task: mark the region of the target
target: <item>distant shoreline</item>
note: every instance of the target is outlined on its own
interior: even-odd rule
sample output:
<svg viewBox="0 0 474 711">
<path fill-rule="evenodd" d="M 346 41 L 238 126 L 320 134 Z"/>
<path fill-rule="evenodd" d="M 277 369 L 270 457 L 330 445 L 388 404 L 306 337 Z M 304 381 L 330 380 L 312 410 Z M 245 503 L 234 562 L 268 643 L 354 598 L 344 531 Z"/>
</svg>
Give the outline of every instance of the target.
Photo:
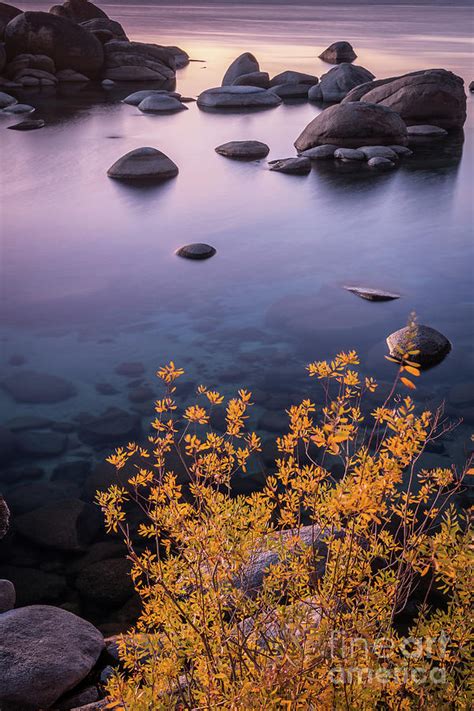
<svg viewBox="0 0 474 711">
<path fill-rule="evenodd" d="M 171 0 L 114 0 L 97 0 L 96 4 L 103 7 L 122 6 L 138 6 L 151 5 L 184 7 L 189 6 L 230 5 L 238 6 L 279 5 L 291 5 L 309 7 L 346 6 L 363 6 L 372 5 L 395 6 L 404 6 L 449 7 L 468 7 L 472 5 L 472 0 L 455 0 L 454 4 L 446 0 L 298 0 L 294 3 L 288 0 L 244 0 L 240 2 L 233 0 L 179 0 L 175 2 Z M 24 0 L 18 4 L 22 7 L 43 4 L 48 8 L 54 4 L 54 0 Z"/>
</svg>

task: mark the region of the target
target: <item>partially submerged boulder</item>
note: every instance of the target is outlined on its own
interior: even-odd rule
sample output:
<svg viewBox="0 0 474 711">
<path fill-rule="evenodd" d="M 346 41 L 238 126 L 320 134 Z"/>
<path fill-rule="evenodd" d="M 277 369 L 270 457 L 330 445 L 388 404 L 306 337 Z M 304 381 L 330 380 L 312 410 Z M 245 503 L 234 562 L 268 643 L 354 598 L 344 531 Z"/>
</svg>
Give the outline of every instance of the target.
<svg viewBox="0 0 474 711">
<path fill-rule="evenodd" d="M 308 158 L 300 156 L 272 161 L 269 162 L 270 170 L 276 172 L 297 175 L 307 175 L 311 170 L 311 162 Z"/>
<path fill-rule="evenodd" d="M 121 40 L 108 41 L 104 46 L 105 58 L 103 72 L 103 78 L 115 81 L 143 81 L 166 82 L 175 78 L 175 69 L 176 65 L 173 50 L 157 45 L 138 42 L 129 42 Z"/>
<path fill-rule="evenodd" d="M 17 104 L 18 102 L 16 98 L 4 92 L 0 92 L 0 110 L 1 110 L 9 106 Z"/>
<path fill-rule="evenodd" d="M 6 709 L 11 707 L 25 710 L 50 707 L 64 693 L 73 688 L 83 680 L 95 665 L 104 647 L 103 635 L 90 623 L 63 609 L 44 605 L 34 605 L 8 611 L 0 616 L 0 660 L 2 672 L 0 676 L 0 707 Z"/>
<path fill-rule="evenodd" d="M 227 70 L 222 81 L 222 86 L 229 86 L 233 84 L 236 79 L 240 76 L 260 71 L 259 63 L 253 54 L 247 52 L 242 54 L 234 60 Z"/>
<path fill-rule="evenodd" d="M 19 370 L 3 380 L 2 386 L 16 402 L 37 404 L 62 402 L 76 395 L 77 391 L 73 384 L 69 381 L 64 379 L 59 376 L 34 371 L 24 370 Z"/>
<path fill-rule="evenodd" d="M 400 294 L 398 294 L 380 289 L 375 289 L 370 287 L 356 286 L 344 286 L 344 289 L 366 300 L 373 301 L 388 301 L 400 298 Z"/>
<path fill-rule="evenodd" d="M 276 94 L 282 99 L 307 99 L 309 90 L 311 89 L 310 85 L 303 83 L 284 83 L 286 84 L 276 85 L 271 87 L 270 90 Z"/>
<path fill-rule="evenodd" d="M 172 178 L 178 175 L 179 169 L 170 158 L 160 151 L 150 147 L 143 147 L 131 151 L 120 158 L 107 170 L 107 175 L 112 178 L 122 180 L 137 180 L 160 181 Z"/>
<path fill-rule="evenodd" d="M 180 100 L 180 94 L 175 92 L 168 92 L 162 89 L 157 90 L 151 89 L 144 89 L 132 93 L 122 100 L 123 103 L 134 106 L 139 106 L 143 100 L 153 95 L 163 95 L 172 97 Z"/>
<path fill-rule="evenodd" d="M 375 78 L 373 74 L 363 67 L 344 62 L 333 68 L 321 77 L 319 83 L 311 88 L 308 94 L 309 101 L 339 102 L 356 86 L 368 82 Z"/>
<path fill-rule="evenodd" d="M 383 106 L 356 102 L 331 106 L 319 114 L 304 130 L 295 142 L 296 149 L 301 152 L 318 145 L 333 144 L 341 147 L 356 148 L 360 146 L 397 144 L 406 145 L 407 141 L 407 132 L 405 123 L 397 113 Z"/>
<path fill-rule="evenodd" d="M 344 62 L 351 62 L 355 60 L 357 56 L 349 42 L 345 41 L 337 41 L 331 45 L 319 55 L 319 58 L 328 63 L 338 64 Z"/>
<path fill-rule="evenodd" d="M 210 258 L 216 254 L 216 250 L 213 246 L 203 243 L 193 243 L 191 244 L 185 245 L 180 248 L 176 251 L 176 254 L 181 257 L 193 260 L 204 260 Z"/>
<path fill-rule="evenodd" d="M 13 58 L 20 54 L 43 54 L 51 57 L 57 69 L 71 69 L 89 75 L 96 75 L 102 67 L 104 60 L 104 53 L 101 43 L 89 32 L 79 25 L 69 19 L 42 12 L 33 12 L 29 11 L 16 16 L 8 25 L 5 31 L 5 40 L 8 57 Z"/>
<path fill-rule="evenodd" d="M 393 358 L 400 359 L 407 352 L 411 350 L 419 351 L 418 354 L 410 355 L 410 360 L 419 363 L 422 368 L 427 368 L 441 362 L 451 350 L 451 344 L 445 336 L 433 328 L 418 323 L 413 326 L 407 326 L 391 334 L 386 340 L 390 354 Z"/>
<path fill-rule="evenodd" d="M 277 86 L 285 84 L 306 84 L 309 86 L 317 85 L 319 78 L 313 75 L 291 70 L 286 70 L 273 77 L 270 82 L 270 86 Z"/>
<path fill-rule="evenodd" d="M 267 144 L 259 141 L 251 140 L 246 141 L 232 141 L 221 145 L 215 148 L 215 151 L 221 155 L 231 158 L 245 160 L 254 160 L 266 157 L 270 150 Z"/>
<path fill-rule="evenodd" d="M 466 119 L 466 96 L 462 78 L 449 71 L 442 69 L 429 69 L 386 79 L 369 82 L 353 89 L 344 99 L 343 103 L 358 101 L 385 106 L 397 112 L 407 124 L 431 124 L 448 130 L 462 128 Z"/>
<path fill-rule="evenodd" d="M 200 108 L 232 109 L 249 108 L 269 108 L 277 106 L 281 103 L 281 99 L 272 91 L 257 87 L 245 86 L 225 86 L 223 87 L 217 87 L 206 90 L 199 95 L 197 102 Z"/>
<path fill-rule="evenodd" d="M 267 89 L 270 85 L 270 80 L 268 72 L 251 72 L 251 73 L 242 75 L 236 78 L 232 83 L 232 85 L 239 86 L 254 86 L 263 88 Z"/>
<path fill-rule="evenodd" d="M 145 113 L 159 114 L 160 113 L 173 113 L 184 110 L 188 108 L 176 98 L 166 94 L 152 94 L 142 100 L 138 106 L 139 110 Z"/>
</svg>

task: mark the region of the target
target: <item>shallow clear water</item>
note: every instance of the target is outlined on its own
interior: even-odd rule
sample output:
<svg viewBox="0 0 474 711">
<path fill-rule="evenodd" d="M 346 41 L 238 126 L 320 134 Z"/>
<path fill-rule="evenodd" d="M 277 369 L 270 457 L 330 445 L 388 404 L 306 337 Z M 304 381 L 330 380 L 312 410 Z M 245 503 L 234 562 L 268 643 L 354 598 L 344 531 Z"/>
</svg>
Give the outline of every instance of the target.
<svg viewBox="0 0 474 711">
<path fill-rule="evenodd" d="M 24 368 L 61 375 L 76 384 L 78 396 L 54 405 L 19 405 L 0 390 L 2 420 L 30 413 L 72 423 L 82 411 L 96 415 L 112 405 L 131 410 L 126 379 L 113 371 L 123 361 L 141 361 L 147 370 L 143 380 L 153 386 L 156 367 L 171 358 L 184 367 L 193 383 L 215 384 L 227 393 L 243 385 L 260 391 L 256 422 L 270 403 L 266 396 L 273 390 L 289 397 L 315 388 L 305 375 L 304 364 L 344 349 L 357 348 L 366 371 L 386 382 L 394 373 L 384 357 L 386 335 L 406 324 L 409 313 L 416 310 L 420 321 L 444 332 L 454 346 L 444 363 L 422 375 L 417 399 L 432 403 L 446 399 L 451 409 L 453 388 L 471 381 L 474 362 L 472 237 L 473 99 L 468 97 L 469 113 L 463 144 L 420 155 L 392 174 L 372 175 L 367 171 L 316 166 L 307 178 L 270 173 L 264 163 L 235 163 L 214 153 L 215 146 L 232 139 L 260 139 L 271 145 L 270 159 L 294 155 L 293 141 L 320 109 L 302 101 L 259 113 L 204 113 L 194 105 L 174 116 L 146 116 L 119 101 L 131 91 L 130 87 L 109 91 L 88 88 L 50 97 L 42 93 L 24 92 L 48 124 L 40 131 L 21 133 L 1 129 L 2 335 L 2 369 L 6 377 Z M 329 69 L 316 55 L 337 38 L 351 40 L 359 57 L 356 61 L 380 78 L 429 67 L 445 67 L 472 81 L 468 30 L 473 16 L 468 8 L 341 6 L 165 6 L 155 5 L 106 6 L 108 14 L 121 22 L 132 39 L 182 45 L 196 61 L 178 73 L 177 89 L 195 97 L 202 89 L 218 85 L 228 63 L 241 51 L 252 50 L 270 75 L 289 68 L 320 74 Z M 106 169 L 125 152 L 148 144 L 166 152 L 181 168 L 177 179 L 159 187 L 132 188 L 107 179 Z M 461 413 L 467 420 L 449 440 L 439 462 L 462 462 L 474 416 L 474 401 L 465 399 Z M 362 284 L 401 292 L 400 300 L 380 304 L 363 301 L 341 288 L 345 284 Z M 215 245 L 218 254 L 210 261 L 193 263 L 177 258 L 173 252 L 184 243 L 201 241 Z M 92 451 L 72 434 L 63 460 L 104 457 L 104 451 Z M 94 385 L 108 381 L 117 388 L 117 395 L 99 395 Z M 47 478 L 59 459 L 44 458 L 40 463 Z M 19 470 L 32 461 L 17 457 L 9 465 Z M 139 407 L 146 423 L 153 412 L 150 403 Z M 14 354 L 25 357 L 24 367 L 9 364 Z"/>
</svg>

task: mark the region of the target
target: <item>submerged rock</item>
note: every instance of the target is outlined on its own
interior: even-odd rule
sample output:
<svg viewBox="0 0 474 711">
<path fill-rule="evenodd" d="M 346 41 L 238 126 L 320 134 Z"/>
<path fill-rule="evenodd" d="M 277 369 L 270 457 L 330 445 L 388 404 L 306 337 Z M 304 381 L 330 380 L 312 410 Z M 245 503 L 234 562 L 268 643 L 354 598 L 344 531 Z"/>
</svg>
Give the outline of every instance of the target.
<svg viewBox="0 0 474 711">
<path fill-rule="evenodd" d="M 379 105 L 356 102 L 351 102 L 332 106 L 321 112 L 304 130 L 295 142 L 296 149 L 301 152 L 317 145 L 334 144 L 343 147 L 356 148 L 362 145 L 385 145 L 398 144 L 403 145 L 407 143 L 407 131 L 405 123 L 395 111 Z"/>
<path fill-rule="evenodd" d="M 252 53 L 247 52 L 242 54 L 234 60 L 227 70 L 222 81 L 222 86 L 227 86 L 232 85 L 237 78 L 243 75 L 258 72 L 260 71 L 259 63 Z"/>
<path fill-rule="evenodd" d="M 391 160 L 387 158 L 378 156 L 368 159 L 368 166 L 372 168 L 376 168 L 380 170 L 387 170 L 391 169 L 395 167 L 395 163 Z"/>
<path fill-rule="evenodd" d="M 364 83 L 370 81 L 375 78 L 373 74 L 363 67 L 350 64 L 345 62 L 340 64 L 332 69 L 321 77 L 319 83 L 311 88 L 308 94 L 309 101 L 339 102 L 356 86 Z"/>
<path fill-rule="evenodd" d="M 66 499 L 50 503 L 17 517 L 15 521 L 17 529 L 22 535 L 38 545 L 62 551 L 81 551 L 89 544 L 100 530 L 101 526 L 101 518 L 97 509 L 92 505 L 76 499 Z"/>
<path fill-rule="evenodd" d="M 121 180 L 134 180 L 161 181 L 176 177 L 179 173 L 179 169 L 171 159 L 159 150 L 149 147 L 143 147 L 131 151 L 120 158 L 107 170 L 107 175 L 111 178 Z"/>
<path fill-rule="evenodd" d="M 130 577 L 131 565 L 130 561 L 120 557 L 101 560 L 82 568 L 76 581 L 76 587 L 80 594 L 88 599 L 103 605 L 120 605 L 130 598 L 134 591 L 133 583 Z"/>
<path fill-rule="evenodd" d="M 18 448 L 22 453 L 32 457 L 52 457 L 57 456 L 66 450 L 68 441 L 66 435 L 55 432 L 45 432 L 26 431 L 18 433 L 16 439 Z"/>
<path fill-rule="evenodd" d="M 96 37 L 79 25 L 69 19 L 44 12 L 32 12 L 28 11 L 17 16 L 9 23 L 5 31 L 5 39 L 8 56 L 14 56 L 21 53 L 42 54 L 52 58 L 57 69 L 72 69 L 87 75 L 95 75 L 102 67 L 104 60 L 104 54 L 102 45 Z"/>
<path fill-rule="evenodd" d="M 350 43 L 346 41 L 337 41 L 332 44 L 318 56 L 319 58 L 328 63 L 338 64 L 344 62 L 353 62 L 357 57 Z"/>
<path fill-rule="evenodd" d="M 369 82 L 353 89 L 344 99 L 342 103 L 358 101 L 385 106 L 392 109 L 398 113 L 407 124 L 431 124 L 447 129 L 453 129 L 462 128 L 466 119 L 466 97 L 462 78 L 444 69 L 429 69 L 415 72 L 396 77 Z"/>
<path fill-rule="evenodd" d="M 79 439 L 87 444 L 103 446 L 113 446 L 126 443 L 133 441 L 141 435 L 141 427 L 140 418 L 136 415 L 118 408 L 110 408 L 101 415 L 97 417 L 93 417 L 82 422 L 79 431 Z"/>
<path fill-rule="evenodd" d="M 36 120 L 30 119 L 32 120 L 26 120 L 16 124 L 6 127 L 11 130 L 22 131 L 28 131 L 43 128 L 45 125 L 45 121 L 40 119 Z"/>
<path fill-rule="evenodd" d="M 56 403 L 69 399 L 77 394 L 76 389 L 72 383 L 58 376 L 33 371 L 19 370 L 2 381 L 2 386 L 13 398 L 16 402 L 20 402 L 36 404 L 47 403 Z"/>
<path fill-rule="evenodd" d="M 451 350 L 451 344 L 445 336 L 433 328 L 419 324 L 412 327 L 405 327 L 391 334 L 386 340 L 389 350 L 391 356 L 398 359 L 409 350 L 418 350 L 419 354 L 410 356 L 410 360 L 419 363 L 421 367 L 426 368 L 441 362 Z"/>
<path fill-rule="evenodd" d="M 387 301 L 394 300 L 400 298 L 400 294 L 395 293 L 382 290 L 364 287 L 354 286 L 344 286 L 344 289 L 364 299 L 372 301 Z"/>
<path fill-rule="evenodd" d="M 394 145 L 390 145 L 389 148 L 396 153 L 397 156 L 402 157 L 408 157 L 413 155 L 413 151 L 409 148 L 406 146 Z M 366 147 L 364 147 L 365 151 Z"/>
<path fill-rule="evenodd" d="M 165 94 L 154 94 L 143 99 L 138 106 L 139 110 L 145 113 L 151 113 L 155 114 L 162 113 L 170 113 L 187 110 L 187 107 L 176 98 Z"/>
<path fill-rule="evenodd" d="M 221 145 L 215 148 L 215 151 L 221 155 L 231 158 L 238 159 L 243 159 L 254 160 L 266 157 L 268 154 L 270 149 L 265 143 L 254 140 L 249 140 L 247 141 L 232 141 Z"/>
<path fill-rule="evenodd" d="M 271 171 L 279 172 L 288 174 L 305 175 L 311 171 L 311 161 L 305 157 L 297 157 L 293 158 L 281 159 L 269 163 Z"/>
<path fill-rule="evenodd" d="M 88 82 L 89 78 L 83 74 L 71 69 L 63 69 L 56 73 L 56 77 L 59 83 L 81 83 Z"/>
<path fill-rule="evenodd" d="M 200 94 L 197 100 L 198 105 L 202 108 L 230 109 L 251 108 L 269 108 L 277 106 L 281 103 L 281 99 L 274 92 L 259 87 L 243 86 L 225 86 L 212 88 L 205 91 Z"/>
<path fill-rule="evenodd" d="M 440 127 L 431 125 L 413 125 L 407 127 L 408 138 L 443 138 L 447 136 L 448 132 L 444 129 Z"/>
<path fill-rule="evenodd" d="M 25 709 L 49 708 L 64 693 L 73 688 L 83 680 L 94 666 L 104 647 L 104 641 L 101 633 L 88 622 L 63 609 L 44 605 L 36 605 L 8 611 L 0 616 L 0 657 L 2 661 L 2 673 L 0 677 L 0 707 L 13 707 Z"/>
<path fill-rule="evenodd" d="M 386 146 L 361 146 L 358 150 L 362 152 L 367 160 L 369 160 L 372 158 L 383 158 L 387 159 L 391 161 L 396 161 L 399 155 L 392 147 Z M 405 147 L 401 147 L 402 149 Z M 409 149 L 407 149 L 410 153 Z"/>
<path fill-rule="evenodd" d="M 196 243 L 192 244 L 186 245 L 177 250 L 176 254 L 181 257 L 196 260 L 201 260 L 210 258 L 216 254 L 216 249 L 209 245 L 202 243 Z"/>
</svg>

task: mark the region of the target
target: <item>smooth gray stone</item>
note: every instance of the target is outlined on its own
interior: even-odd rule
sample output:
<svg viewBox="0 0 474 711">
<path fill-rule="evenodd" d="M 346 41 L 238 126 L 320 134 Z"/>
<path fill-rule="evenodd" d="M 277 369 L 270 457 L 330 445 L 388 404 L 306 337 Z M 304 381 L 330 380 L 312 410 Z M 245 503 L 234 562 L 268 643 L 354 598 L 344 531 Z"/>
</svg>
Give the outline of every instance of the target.
<svg viewBox="0 0 474 711">
<path fill-rule="evenodd" d="M 361 146 L 358 150 L 362 152 L 367 160 L 369 160 L 372 158 L 383 158 L 387 159 L 391 161 L 396 161 L 398 158 L 398 154 L 391 147 L 387 146 Z"/>
<path fill-rule="evenodd" d="M 301 157 L 291 158 L 276 160 L 269 163 L 271 171 L 299 175 L 307 175 L 311 170 L 311 162 L 309 158 Z"/>
<path fill-rule="evenodd" d="M 145 113 L 151 113 L 155 114 L 162 113 L 179 112 L 177 111 L 187 110 L 187 107 L 176 98 L 166 95 L 155 94 L 147 97 L 138 106 L 139 110 Z"/>
<path fill-rule="evenodd" d="M 288 83 L 284 84 L 271 86 L 270 90 L 278 95 L 282 99 L 308 99 L 308 92 L 311 87 L 307 84 L 301 83 Z"/>
<path fill-rule="evenodd" d="M 93 625 L 73 614 L 62 609 L 45 605 L 34 605 L 8 611 L 0 616 L 0 657 L 2 661 L 2 673 L 0 677 L 0 708 L 10 704 L 22 709 L 39 708 L 48 708 L 54 704 L 60 696 L 80 683 L 89 673 L 96 663 L 104 647 L 103 636 Z"/>
<path fill-rule="evenodd" d="M 160 90 L 146 89 L 134 92 L 123 99 L 123 103 L 135 106 L 139 106 L 142 101 L 150 96 L 157 95 L 163 95 L 172 97 L 178 99 L 182 98 L 180 94 L 176 92 L 169 92 L 165 90 Z"/>
<path fill-rule="evenodd" d="M 273 77 L 270 82 L 270 86 L 278 86 L 284 84 L 308 84 L 309 87 L 318 83 L 318 77 L 313 75 L 291 70 L 286 70 Z"/>
<path fill-rule="evenodd" d="M 273 92 L 259 87 L 241 86 L 225 86 L 212 88 L 205 91 L 200 94 L 197 101 L 198 105 L 202 108 L 232 109 L 249 108 L 269 108 L 277 106 L 281 104 L 281 99 Z"/>
<path fill-rule="evenodd" d="M 16 595 L 15 588 L 12 582 L 8 580 L 4 579 L 0 579 L 0 614 L 8 611 L 14 608 L 16 599 Z"/>
<path fill-rule="evenodd" d="M 344 289 L 364 299 L 372 301 L 387 301 L 394 300 L 400 298 L 400 294 L 395 293 L 382 290 L 365 287 L 355 286 L 344 286 Z"/>
<path fill-rule="evenodd" d="M 340 102 L 354 87 L 372 80 L 375 78 L 373 74 L 363 67 L 344 62 L 336 66 L 321 77 L 317 87 L 312 87 L 308 95 L 309 100 L 314 101 L 335 102 Z"/>
<path fill-rule="evenodd" d="M 389 335 L 386 340 L 389 350 L 391 356 L 398 359 L 409 350 L 419 350 L 419 354 L 410 356 L 410 360 L 419 363 L 423 369 L 436 364 L 443 360 L 451 350 L 451 344 L 445 336 L 433 328 L 420 324 L 416 324 L 413 328 L 405 327 Z"/>
<path fill-rule="evenodd" d="M 327 108 L 312 120 L 296 140 L 295 147 L 301 152 L 317 145 L 334 144 L 342 147 L 353 148 L 363 145 L 390 145 L 394 144 L 407 145 L 407 131 L 405 123 L 396 112 L 384 106 L 359 102 L 343 103 Z"/>
<path fill-rule="evenodd" d="M 36 110 L 33 106 L 25 104 L 15 103 L 17 104 L 10 105 L 4 108 L 3 111 L 4 113 L 17 114 L 31 114 Z"/>
<path fill-rule="evenodd" d="M 447 136 L 448 132 L 444 129 L 440 127 L 432 125 L 413 125 L 407 127 L 408 138 L 442 138 Z"/>
<path fill-rule="evenodd" d="M 176 254 L 181 257 L 194 260 L 202 260 L 210 258 L 216 254 L 216 249 L 209 245 L 202 243 L 196 243 L 192 244 L 186 245 L 177 250 Z"/>
<path fill-rule="evenodd" d="M 143 147 L 131 151 L 120 158 L 109 168 L 107 175 L 113 179 L 124 180 L 135 180 L 160 181 L 176 177 L 179 173 L 179 169 L 172 160 L 159 150 L 149 147 Z"/>
<path fill-rule="evenodd" d="M 366 157 L 362 151 L 358 149 L 344 148 L 338 148 L 333 155 L 337 159 L 341 159 L 347 161 L 365 161 Z"/>
<path fill-rule="evenodd" d="M 35 120 L 26 120 L 16 124 L 6 127 L 11 130 L 21 131 L 25 131 L 36 130 L 44 127 L 45 125 L 44 120 Z"/>
<path fill-rule="evenodd" d="M 221 155 L 231 158 L 240 159 L 254 160 L 266 157 L 268 155 L 270 148 L 264 143 L 259 141 L 250 140 L 246 141 L 232 141 L 221 145 L 215 148 L 215 151 Z"/>
<path fill-rule="evenodd" d="M 237 78 L 242 75 L 255 73 L 260 71 L 259 63 L 252 53 L 247 52 L 242 54 L 233 61 L 227 70 L 222 81 L 222 86 L 227 86 L 232 85 Z"/>
<path fill-rule="evenodd" d="M 395 163 L 388 158 L 380 157 L 373 157 L 368 160 L 368 165 L 369 167 L 383 170 L 387 170 L 391 169 L 395 167 Z"/>
<path fill-rule="evenodd" d="M 16 98 L 12 96 L 7 93 L 3 92 L 0 91 L 0 109 L 4 109 L 12 105 L 18 104 L 18 102 Z"/>
<path fill-rule="evenodd" d="M 333 159 L 336 150 L 338 150 L 338 146 L 334 145 L 327 144 L 314 147 L 301 152 L 300 156 L 309 158 L 311 160 L 320 160 Z"/>
<path fill-rule="evenodd" d="M 232 83 L 232 85 L 239 86 L 255 86 L 267 89 L 270 85 L 270 80 L 268 72 L 253 72 L 251 73 L 242 75 L 236 78 Z"/>
<path fill-rule="evenodd" d="M 350 43 L 346 41 L 337 41 L 332 44 L 318 56 L 319 58 L 326 62 L 336 64 L 344 62 L 353 62 L 357 57 Z"/>
<path fill-rule="evenodd" d="M 413 151 L 409 148 L 406 146 L 394 145 L 390 145 L 389 148 L 393 151 L 400 157 L 409 157 L 413 155 Z"/>
</svg>

